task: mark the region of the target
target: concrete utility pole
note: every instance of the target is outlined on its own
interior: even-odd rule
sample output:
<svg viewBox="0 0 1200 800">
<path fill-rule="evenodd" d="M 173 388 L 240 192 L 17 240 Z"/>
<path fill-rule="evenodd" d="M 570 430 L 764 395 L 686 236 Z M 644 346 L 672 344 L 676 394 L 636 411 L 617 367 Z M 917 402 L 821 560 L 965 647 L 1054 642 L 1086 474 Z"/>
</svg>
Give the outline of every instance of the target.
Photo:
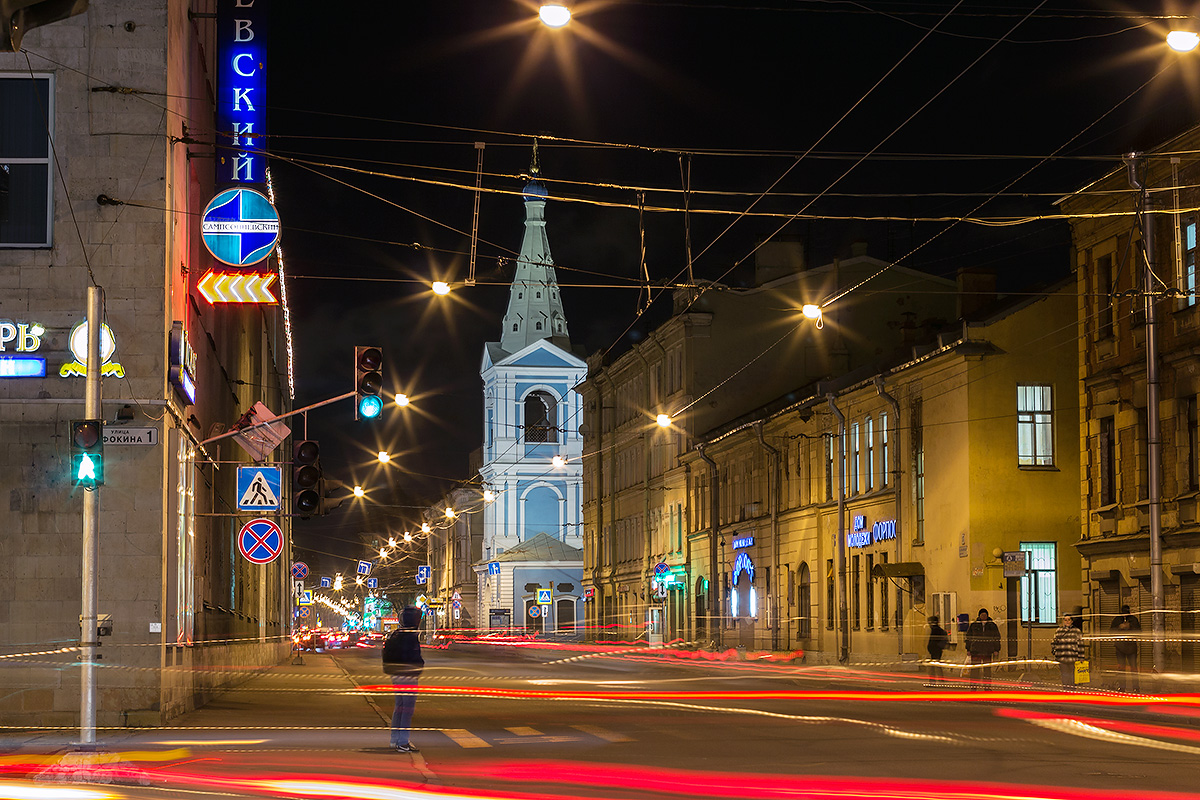
<svg viewBox="0 0 1200 800">
<path fill-rule="evenodd" d="M 82 579 L 81 638 L 81 706 L 80 739 L 82 744 L 95 744 L 96 704 L 95 665 L 98 643 L 98 522 L 100 502 L 100 486 L 84 490 L 83 503 Z M 101 368 L 100 341 L 103 322 L 103 290 L 97 286 L 88 286 L 87 291 L 87 368 L 85 382 L 85 419 L 101 419 Z"/>
<path fill-rule="evenodd" d="M 1157 333 L 1156 302 L 1159 293 L 1155 287 L 1158 279 L 1154 271 L 1155 249 L 1154 218 L 1151 212 L 1152 199 L 1146 182 L 1143 159 L 1139 153 L 1130 153 L 1125 159 L 1129 172 L 1129 183 L 1140 192 L 1141 208 L 1139 213 L 1144 253 L 1142 276 L 1146 321 L 1147 417 L 1147 431 L 1150 577 L 1152 604 L 1152 630 L 1151 637 L 1153 670 L 1157 673 L 1164 672 L 1165 604 L 1162 568 L 1161 531 L 1161 450 L 1159 404 L 1158 339 Z"/>
</svg>

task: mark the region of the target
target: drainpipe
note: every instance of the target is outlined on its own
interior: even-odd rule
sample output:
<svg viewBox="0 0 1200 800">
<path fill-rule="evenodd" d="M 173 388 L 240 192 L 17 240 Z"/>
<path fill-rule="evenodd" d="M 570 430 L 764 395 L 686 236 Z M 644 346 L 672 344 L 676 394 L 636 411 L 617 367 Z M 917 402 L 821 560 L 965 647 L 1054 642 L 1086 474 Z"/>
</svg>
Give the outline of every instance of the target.
<svg viewBox="0 0 1200 800">
<path fill-rule="evenodd" d="M 719 478 L 717 464 L 705 451 L 705 445 L 701 444 L 695 448 L 699 457 L 709 465 L 710 475 L 710 534 L 709 551 L 710 569 L 709 592 L 709 619 L 707 627 L 712 636 L 715 647 L 719 649 L 722 636 L 720 606 L 719 583 L 717 572 L 719 566 L 718 557 L 719 498 L 718 485 Z"/>
<path fill-rule="evenodd" d="M 893 459 L 894 463 L 900 464 L 896 457 L 901 452 L 900 441 L 900 409 L 898 401 L 884 389 L 884 380 L 882 376 L 875 376 L 874 383 L 879 397 L 889 404 L 893 413 L 893 428 L 896 432 L 893 450 L 894 454 Z M 902 516 L 902 494 L 900 482 L 901 472 L 898 468 L 895 472 L 895 481 L 893 487 L 895 498 L 895 559 L 898 564 L 902 560 L 902 547 L 903 539 L 901 522 Z M 897 606 L 897 622 L 898 654 L 904 654 L 903 622 L 904 616 L 898 601 Z"/>
<path fill-rule="evenodd" d="M 779 632 L 782 615 L 780 611 L 782 606 L 778 601 L 779 596 L 780 572 L 779 517 L 781 486 L 780 455 L 779 450 L 768 444 L 763 434 L 763 424 L 760 420 L 753 425 L 760 445 L 769 453 L 775 465 L 769 486 L 771 522 L 772 560 L 775 571 L 775 580 L 770 599 L 775 609 L 775 624 L 772 631 L 772 650 L 779 650 Z"/>
<path fill-rule="evenodd" d="M 845 417 L 836 404 L 834 393 L 827 393 L 827 401 L 838 422 L 837 450 L 839 467 L 838 478 L 837 537 L 835 543 L 838 556 L 839 582 L 839 623 L 841 627 L 841 641 L 839 659 L 840 663 L 848 663 L 850 650 L 847 596 L 846 534 L 845 527 L 845 446 L 846 424 Z"/>
</svg>

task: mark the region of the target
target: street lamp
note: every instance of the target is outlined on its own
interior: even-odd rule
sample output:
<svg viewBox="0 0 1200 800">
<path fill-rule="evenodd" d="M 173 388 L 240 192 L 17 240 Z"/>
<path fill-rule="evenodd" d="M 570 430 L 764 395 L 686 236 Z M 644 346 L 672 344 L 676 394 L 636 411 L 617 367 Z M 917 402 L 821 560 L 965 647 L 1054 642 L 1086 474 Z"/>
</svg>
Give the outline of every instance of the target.
<svg viewBox="0 0 1200 800">
<path fill-rule="evenodd" d="M 450 287 L 448 283 L 444 281 L 434 281 L 431 285 L 432 291 L 439 296 L 444 296 L 450 294 Z"/>
<path fill-rule="evenodd" d="M 405 407 L 409 405 L 410 401 L 409 397 L 405 394 L 401 393 L 397 393 L 395 396 L 395 401 L 397 405 L 401 407 Z"/>
<path fill-rule="evenodd" d="M 390 454 L 385 451 L 379 451 L 377 456 L 380 463 L 386 464 L 390 462 L 391 458 Z"/>
<path fill-rule="evenodd" d="M 1193 31 L 1177 30 L 1173 30 L 1167 34 L 1166 43 L 1173 49 L 1179 52 L 1189 52 L 1195 50 L 1200 43 L 1200 35 Z"/>
<path fill-rule="evenodd" d="M 364 488 L 360 485 L 356 485 L 353 489 L 353 495 L 357 498 L 362 498 L 365 496 L 365 492 Z"/>
<path fill-rule="evenodd" d="M 566 25 L 571 19 L 571 12 L 564 0 L 544 0 L 539 9 L 539 17 L 543 24 L 552 28 L 560 28 Z"/>
<path fill-rule="evenodd" d="M 664 413 L 662 413 L 657 415 L 656 420 L 657 424 L 661 427 L 665 428 L 670 426 L 671 422 L 670 416 Z"/>
</svg>

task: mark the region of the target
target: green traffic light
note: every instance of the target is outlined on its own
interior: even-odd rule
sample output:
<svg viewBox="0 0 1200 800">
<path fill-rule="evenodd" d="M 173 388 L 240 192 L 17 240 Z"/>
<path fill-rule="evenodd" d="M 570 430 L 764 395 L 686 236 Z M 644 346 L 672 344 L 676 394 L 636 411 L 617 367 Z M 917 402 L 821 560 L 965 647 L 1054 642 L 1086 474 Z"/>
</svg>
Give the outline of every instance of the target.
<svg viewBox="0 0 1200 800">
<path fill-rule="evenodd" d="M 81 482 L 95 482 L 96 478 L 96 472 L 94 463 L 90 455 L 85 454 L 80 457 L 79 467 L 76 479 Z"/>
<path fill-rule="evenodd" d="M 383 409 L 383 401 L 378 395 L 368 395 L 361 398 L 359 402 L 359 416 L 365 419 L 372 419 L 379 416 Z"/>
</svg>

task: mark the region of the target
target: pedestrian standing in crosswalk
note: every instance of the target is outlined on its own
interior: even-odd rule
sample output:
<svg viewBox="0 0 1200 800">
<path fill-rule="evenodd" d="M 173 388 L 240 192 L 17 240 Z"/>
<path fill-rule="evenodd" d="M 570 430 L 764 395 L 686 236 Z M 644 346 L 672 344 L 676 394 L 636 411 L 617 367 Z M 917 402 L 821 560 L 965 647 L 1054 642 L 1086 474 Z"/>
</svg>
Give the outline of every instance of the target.
<svg viewBox="0 0 1200 800">
<path fill-rule="evenodd" d="M 391 746 L 399 752 L 414 753 L 420 751 L 411 744 L 409 736 L 412 717 L 415 709 L 416 691 L 419 676 L 424 664 L 417 631 L 422 620 L 422 610 L 412 606 L 402 609 L 398 628 L 390 634 L 384 645 L 382 656 L 384 673 L 390 675 L 395 691 L 395 704 L 391 728 Z"/>
</svg>

